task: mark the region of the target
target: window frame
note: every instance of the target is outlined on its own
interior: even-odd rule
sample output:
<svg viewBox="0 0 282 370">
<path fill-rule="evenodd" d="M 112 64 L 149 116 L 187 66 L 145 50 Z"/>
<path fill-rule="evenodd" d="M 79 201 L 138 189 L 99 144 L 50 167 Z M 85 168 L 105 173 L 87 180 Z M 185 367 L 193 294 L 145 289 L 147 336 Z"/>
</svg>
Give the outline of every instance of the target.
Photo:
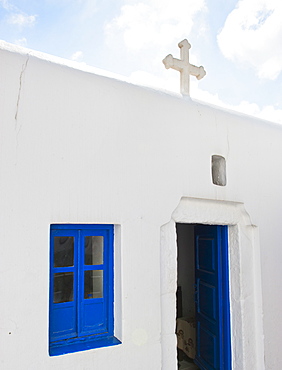
<svg viewBox="0 0 282 370">
<path fill-rule="evenodd" d="M 106 224 L 50 224 L 50 268 L 49 309 L 49 355 L 53 356 L 96 348 L 115 345 L 121 343 L 118 339 L 114 337 L 114 252 L 113 248 L 114 242 L 114 225 Z M 54 236 L 74 236 L 74 261 L 73 266 L 61 267 L 54 266 Z M 53 303 L 54 287 L 54 274 L 67 272 L 68 271 L 73 272 L 73 300 L 64 302 Z M 85 265 L 84 260 L 84 236 L 104 236 L 103 253 L 103 264 L 93 265 Z M 103 270 L 103 298 L 84 298 L 84 271 Z M 58 317 L 63 318 L 68 324 L 67 316 L 69 315 L 71 323 L 75 324 L 69 330 L 65 330 L 64 334 L 58 334 L 59 330 L 55 331 L 57 327 L 61 325 Z M 94 322 L 91 329 L 87 328 L 86 323 L 87 319 Z M 95 305 L 97 305 L 97 310 L 99 318 L 95 327 L 95 317 L 96 312 Z M 87 306 L 89 304 L 91 314 L 87 313 Z M 56 316 L 57 312 L 61 312 L 61 316 Z"/>
</svg>

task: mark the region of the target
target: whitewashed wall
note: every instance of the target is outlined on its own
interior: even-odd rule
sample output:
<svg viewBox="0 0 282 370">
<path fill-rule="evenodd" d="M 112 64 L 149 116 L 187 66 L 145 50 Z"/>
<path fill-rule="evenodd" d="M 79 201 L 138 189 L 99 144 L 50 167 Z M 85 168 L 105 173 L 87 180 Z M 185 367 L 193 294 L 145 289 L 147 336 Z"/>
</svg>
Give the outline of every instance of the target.
<svg viewBox="0 0 282 370">
<path fill-rule="evenodd" d="M 282 234 L 281 150 L 282 130 L 280 126 L 224 111 L 185 99 L 150 90 L 43 60 L 34 56 L 5 50 L 6 45 L 0 52 L 0 172 L 1 176 L 0 211 L 1 222 L 0 237 L 0 275 L 1 279 L 0 326 L 0 369 L 45 369 L 154 370 L 168 368 L 168 363 L 162 365 L 161 336 L 162 303 L 160 287 L 164 272 L 160 269 L 161 252 L 161 227 L 169 222 L 182 197 L 197 198 L 243 203 L 253 225 L 257 226 L 260 248 L 252 251 L 253 255 L 260 255 L 263 302 L 264 363 L 257 364 L 257 369 L 282 369 L 280 342 L 282 328 L 281 313 L 282 250 L 281 246 Z M 49 358 L 48 350 L 49 229 L 50 223 L 112 223 L 120 226 L 120 244 L 117 271 L 118 283 L 116 289 L 117 305 L 117 329 L 122 345 Z M 214 154 L 225 156 L 227 163 L 227 187 L 220 187 L 211 183 L 210 157 Z M 243 280 L 257 281 L 257 293 L 260 294 L 260 271 L 252 271 Z M 176 369 L 176 351 L 174 346 L 171 350 L 171 370 Z M 249 342 L 240 332 L 233 332 L 236 341 Z M 173 324 L 173 313 L 165 319 Z M 261 320 L 260 309 L 254 313 Z M 174 295 L 174 280 L 170 294 Z M 244 356 L 253 355 L 247 351 Z M 168 305 L 174 307 L 172 300 Z M 254 336 L 263 334 L 254 332 Z"/>
</svg>

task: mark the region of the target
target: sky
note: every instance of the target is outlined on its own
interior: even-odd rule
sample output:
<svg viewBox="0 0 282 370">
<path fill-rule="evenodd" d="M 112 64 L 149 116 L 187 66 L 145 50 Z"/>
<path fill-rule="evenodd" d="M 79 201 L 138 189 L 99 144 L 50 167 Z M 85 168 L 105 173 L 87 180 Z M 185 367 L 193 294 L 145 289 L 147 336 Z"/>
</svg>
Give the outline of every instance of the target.
<svg viewBox="0 0 282 370">
<path fill-rule="evenodd" d="M 85 64 L 123 76 L 133 83 L 176 93 L 180 92 L 179 71 L 165 69 L 162 61 L 167 54 L 180 58 L 179 42 L 186 38 L 191 43 L 190 62 L 195 65 L 203 65 L 207 73 L 201 81 L 191 76 L 190 94 L 192 98 L 282 124 L 282 0 L 113 0 L 0 0 L 0 39 L 24 47 L 75 61 L 83 66 Z"/>
</svg>

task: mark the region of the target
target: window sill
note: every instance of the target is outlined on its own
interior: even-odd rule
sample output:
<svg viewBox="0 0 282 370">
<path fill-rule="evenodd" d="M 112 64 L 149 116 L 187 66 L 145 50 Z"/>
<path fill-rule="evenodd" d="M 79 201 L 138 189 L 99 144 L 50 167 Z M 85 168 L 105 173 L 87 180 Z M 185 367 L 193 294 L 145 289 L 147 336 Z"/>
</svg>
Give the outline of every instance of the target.
<svg viewBox="0 0 282 370">
<path fill-rule="evenodd" d="M 89 339 L 81 341 L 77 340 L 78 341 L 67 341 L 69 340 L 59 341 L 51 344 L 49 350 L 49 356 L 56 356 L 71 353 L 78 352 L 98 348 L 111 346 L 121 344 L 119 340 L 113 336 L 103 337 L 93 339 Z"/>
</svg>

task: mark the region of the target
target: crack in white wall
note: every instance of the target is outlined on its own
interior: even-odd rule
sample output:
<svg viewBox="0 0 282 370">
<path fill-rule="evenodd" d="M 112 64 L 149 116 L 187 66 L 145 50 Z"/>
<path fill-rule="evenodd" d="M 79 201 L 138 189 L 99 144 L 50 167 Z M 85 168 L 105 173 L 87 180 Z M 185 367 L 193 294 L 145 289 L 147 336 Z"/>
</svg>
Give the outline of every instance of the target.
<svg viewBox="0 0 282 370">
<path fill-rule="evenodd" d="M 29 55 L 27 55 L 27 57 L 26 62 L 22 65 L 22 69 L 20 74 L 19 83 L 19 87 L 17 100 L 16 109 L 15 118 L 16 124 L 17 122 L 19 107 L 20 100 L 22 87 L 22 82 L 23 76 L 26 70 L 29 59 Z"/>
</svg>

